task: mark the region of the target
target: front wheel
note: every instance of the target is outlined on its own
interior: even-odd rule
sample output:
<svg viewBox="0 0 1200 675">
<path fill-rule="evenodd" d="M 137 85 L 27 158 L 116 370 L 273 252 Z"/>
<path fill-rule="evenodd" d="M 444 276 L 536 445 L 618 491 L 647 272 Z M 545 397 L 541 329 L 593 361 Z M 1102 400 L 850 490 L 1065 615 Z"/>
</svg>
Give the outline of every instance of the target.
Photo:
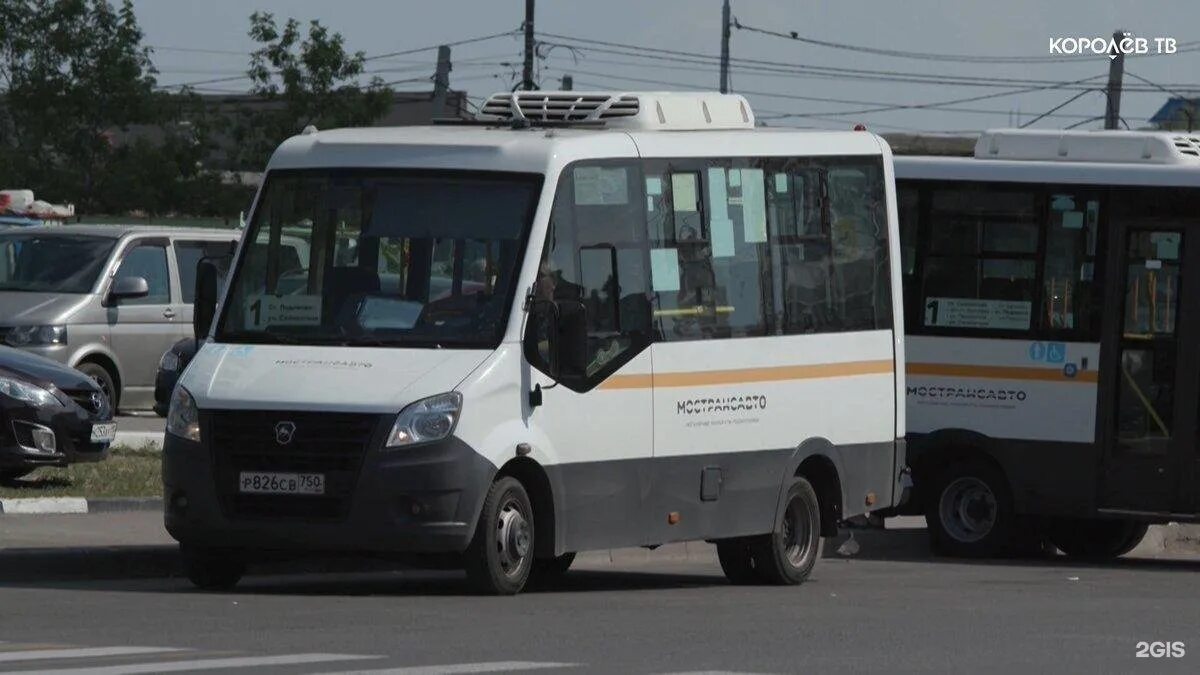
<svg viewBox="0 0 1200 675">
<path fill-rule="evenodd" d="M 990 463 L 979 461 L 965 461 L 950 466 L 932 481 L 932 491 L 928 493 L 926 517 L 932 548 L 938 554 L 960 557 L 993 557 L 1011 552 L 1015 517 L 1006 479 L 1001 471 Z"/>
<path fill-rule="evenodd" d="M 519 481 L 511 477 L 502 477 L 490 486 L 473 539 L 466 552 L 465 567 L 469 580 L 480 592 L 498 595 L 511 595 L 520 592 L 528 581 L 534 561 L 535 526 L 531 504 L 527 492 Z"/>
<path fill-rule="evenodd" d="M 1096 560 L 1110 560 L 1121 556 L 1134 549 L 1144 537 L 1148 529 L 1148 524 L 1118 520 L 1084 519 L 1086 520 L 1069 519 L 1054 522 L 1050 527 L 1048 535 L 1051 543 L 1065 554 L 1071 557 Z"/>
<path fill-rule="evenodd" d="M 817 560 L 820 544 L 820 507 L 814 488 L 805 478 L 796 478 L 789 489 L 774 532 L 757 538 L 751 546 L 755 573 L 763 582 L 779 585 L 793 585 L 801 583 L 809 576 Z"/>
<path fill-rule="evenodd" d="M 185 575 L 199 590 L 216 591 L 230 590 L 240 581 L 246 570 L 245 560 L 234 552 L 226 552 L 214 549 L 180 545 Z"/>
</svg>

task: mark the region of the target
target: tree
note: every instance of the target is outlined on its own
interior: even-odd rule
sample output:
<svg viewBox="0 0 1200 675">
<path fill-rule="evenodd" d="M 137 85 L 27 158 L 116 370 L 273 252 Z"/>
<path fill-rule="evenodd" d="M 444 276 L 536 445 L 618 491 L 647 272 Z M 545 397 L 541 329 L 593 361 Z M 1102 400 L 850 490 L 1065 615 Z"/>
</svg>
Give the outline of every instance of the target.
<svg viewBox="0 0 1200 675">
<path fill-rule="evenodd" d="M 261 169 L 279 143 L 311 124 L 321 128 L 369 125 L 386 114 L 393 100 L 393 93 L 377 76 L 363 86 L 358 83 L 364 74 L 365 55 L 361 52 L 347 53 L 341 33 L 331 33 L 317 21 L 311 21 L 305 37 L 298 21 L 289 18 L 281 29 L 271 13 L 256 12 L 250 16 L 250 37 L 262 46 L 253 52 L 248 73 L 252 81 L 252 93 L 258 100 L 242 109 L 233 125 L 232 131 L 240 168 Z"/>
<path fill-rule="evenodd" d="M 142 35 L 129 0 L 117 9 L 106 0 L 5 0 L 0 6 L 0 74 L 5 90 L 0 108 L 0 164 L 5 166 L 3 177 L 37 189 L 45 198 L 77 202 L 85 211 L 97 205 L 99 185 L 112 158 L 117 135 L 134 125 L 161 122 L 162 99 L 155 91 L 155 72 L 148 49 L 141 45 Z"/>
</svg>

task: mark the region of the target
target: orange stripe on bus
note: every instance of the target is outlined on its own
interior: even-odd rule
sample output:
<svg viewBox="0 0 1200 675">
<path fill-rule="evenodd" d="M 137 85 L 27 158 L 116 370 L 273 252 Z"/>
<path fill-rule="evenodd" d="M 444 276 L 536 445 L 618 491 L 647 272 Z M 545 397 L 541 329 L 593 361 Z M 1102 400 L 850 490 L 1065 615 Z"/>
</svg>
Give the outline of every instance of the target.
<svg viewBox="0 0 1200 675">
<path fill-rule="evenodd" d="M 908 363 L 905 371 L 909 375 L 918 375 L 969 378 L 1000 379 L 1066 382 L 1094 383 L 1098 382 L 1098 372 L 1094 370 L 1078 371 L 1074 377 L 1067 377 L 1060 368 L 1049 368 L 967 365 L 932 363 Z"/>
<path fill-rule="evenodd" d="M 600 389 L 638 389 L 654 387 L 679 387 L 725 385 L 775 381 L 839 377 L 893 373 L 893 362 L 888 360 L 818 364 L 706 371 L 664 373 L 658 374 L 618 375 L 611 377 L 600 385 Z"/>
</svg>

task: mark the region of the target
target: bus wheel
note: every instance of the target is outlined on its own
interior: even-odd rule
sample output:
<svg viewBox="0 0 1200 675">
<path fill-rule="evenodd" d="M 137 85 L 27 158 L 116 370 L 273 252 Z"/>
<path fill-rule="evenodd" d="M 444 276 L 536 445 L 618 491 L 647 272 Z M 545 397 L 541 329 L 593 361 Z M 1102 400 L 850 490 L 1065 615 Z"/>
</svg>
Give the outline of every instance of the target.
<svg viewBox="0 0 1200 675">
<path fill-rule="evenodd" d="M 927 500 L 927 522 L 932 548 L 938 554 L 962 557 L 992 557 L 1009 552 L 1014 516 L 1011 497 L 1003 473 L 989 462 L 967 461 L 950 466 L 932 483 L 933 489 Z"/>
<path fill-rule="evenodd" d="M 521 591 L 529 578 L 534 560 L 533 552 L 535 531 L 531 503 L 523 485 L 513 477 L 503 477 L 492 484 L 487 495 L 473 539 L 466 552 L 465 567 L 470 581 L 480 592 L 499 595 L 512 595 Z"/>
<path fill-rule="evenodd" d="M 235 553 L 189 546 L 181 544 L 180 548 L 185 575 L 197 588 L 208 591 L 219 591 L 233 589 L 247 570 L 245 561 Z"/>
<path fill-rule="evenodd" d="M 820 507 L 814 488 L 806 479 L 799 477 L 793 481 L 786 497 L 783 510 L 774 532 L 757 538 L 752 547 L 755 572 L 763 582 L 780 585 L 792 585 L 801 583 L 808 577 L 816 562 L 820 545 Z"/>
<path fill-rule="evenodd" d="M 717 553 L 721 568 L 728 580 L 734 585 L 745 585 L 757 583 L 761 580 L 755 570 L 752 545 L 745 539 L 730 539 L 716 542 Z"/>
<path fill-rule="evenodd" d="M 1148 524 L 1118 520 L 1088 519 L 1065 519 L 1056 521 L 1049 527 L 1049 540 L 1062 552 L 1071 557 L 1099 560 L 1107 560 L 1121 556 L 1135 548 L 1146 535 Z"/>
</svg>

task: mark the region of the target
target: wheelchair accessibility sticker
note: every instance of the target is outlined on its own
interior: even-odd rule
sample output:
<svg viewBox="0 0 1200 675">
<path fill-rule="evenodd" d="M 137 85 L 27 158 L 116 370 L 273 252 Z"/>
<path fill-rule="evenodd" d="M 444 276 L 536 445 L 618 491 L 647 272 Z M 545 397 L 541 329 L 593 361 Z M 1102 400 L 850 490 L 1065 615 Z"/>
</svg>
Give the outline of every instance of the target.
<svg viewBox="0 0 1200 675">
<path fill-rule="evenodd" d="M 1029 358 L 1034 361 L 1044 361 L 1048 363 L 1064 363 L 1066 360 L 1066 344 L 1058 342 L 1050 342 L 1046 343 L 1038 342 L 1034 342 L 1030 344 L 1028 351 Z"/>
</svg>

